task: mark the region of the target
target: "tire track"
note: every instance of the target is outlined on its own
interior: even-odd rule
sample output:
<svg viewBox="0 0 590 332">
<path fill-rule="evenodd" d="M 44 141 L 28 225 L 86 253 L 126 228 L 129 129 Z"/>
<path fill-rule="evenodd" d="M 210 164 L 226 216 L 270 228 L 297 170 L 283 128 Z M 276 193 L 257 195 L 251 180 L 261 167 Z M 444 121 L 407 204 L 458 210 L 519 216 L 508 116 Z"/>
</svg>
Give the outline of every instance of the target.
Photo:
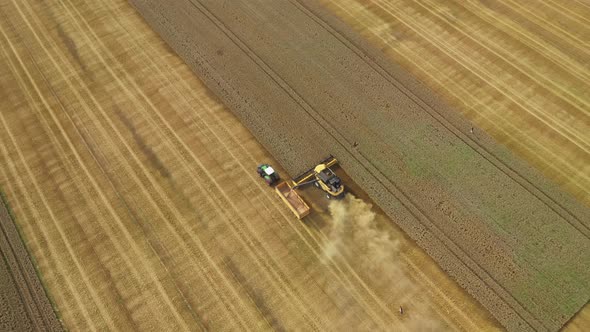
<svg viewBox="0 0 590 332">
<path fill-rule="evenodd" d="M 44 327 L 44 330 L 52 330 L 60 326 L 56 316 L 39 278 L 36 272 L 23 240 L 19 231 L 16 227 L 16 223 L 9 211 L 8 202 L 2 197 L 0 197 L 0 215 L 5 215 L 0 217 L 0 230 L 6 241 L 0 241 L 0 245 L 4 244 L 10 250 L 2 249 L 4 259 L 10 271 L 19 294 L 24 305 L 26 314 L 36 328 Z M 0 43 L 0 48 L 4 57 L 8 56 L 5 50 Z M 16 267 L 17 271 L 12 270 L 9 266 Z M 12 74 L 7 71 L 1 76 Z M 6 99 L 6 95 L 3 92 L 2 99 Z M 2 175 L 8 180 L 3 170 Z M 4 61 L 11 61 L 7 57 Z M 17 278 L 17 274 L 21 276 L 21 278 Z"/>
<path fill-rule="evenodd" d="M 587 118 L 590 114 L 587 107 L 587 102 L 575 95 L 571 94 L 569 90 L 560 86 L 561 84 L 554 83 L 554 80 L 541 73 L 533 67 L 528 66 L 526 62 L 519 59 L 521 57 L 515 57 L 512 53 L 492 39 L 491 37 L 487 39 L 485 44 L 479 39 L 469 34 L 468 31 L 474 30 L 465 24 L 462 24 L 462 20 L 457 20 L 453 22 L 434 11 L 436 5 L 429 1 L 419 3 L 413 2 L 436 17 L 442 25 L 454 30 L 485 50 L 502 61 L 508 66 L 516 70 L 509 70 L 512 72 L 516 71 L 529 78 L 540 87 L 547 90 L 555 95 L 560 97 L 562 102 L 569 103 L 573 99 L 585 105 L 582 106 L 571 104 L 578 111 L 577 115 Z M 549 123 L 553 122 L 561 130 L 555 130 L 556 133 L 567 132 L 571 131 L 566 124 L 562 124 L 551 114 L 542 110 L 541 105 L 531 105 L 525 99 L 523 102 L 534 108 L 535 112 L 529 112 L 527 107 L 521 106 L 534 117 L 539 118 L 542 122 L 547 124 L 551 129 L 555 128 Z M 588 154 L 590 144 L 584 140 L 581 134 L 573 132 L 570 140 Z M 571 82 L 568 87 L 588 84 L 585 81 Z M 512 98 L 520 96 L 518 92 L 506 89 L 511 92 Z M 547 87 L 551 85 L 561 91 L 561 93 L 557 93 Z M 543 83 L 534 77 L 533 74 L 542 77 Z M 391 16 L 393 12 L 383 7 Z M 432 44 L 434 44 L 434 39 L 426 39 Z M 469 10 L 464 10 L 464 12 L 471 14 Z M 410 20 L 418 24 L 418 20 Z M 429 7 L 425 6 L 424 3 L 428 3 Z M 494 46 L 489 48 L 486 44 Z M 565 97 L 563 93 L 569 94 Z M 448 42 L 443 45 L 450 45 Z M 450 46 L 446 49 L 453 49 Z M 539 117 L 542 113 L 543 118 Z M 478 29 L 479 32 L 484 29 Z M 542 56 L 543 52 L 538 54 Z M 497 63 L 495 60 L 491 63 Z M 526 71 L 520 68 L 526 68 Z M 561 75 L 552 75 L 558 77 Z M 508 94 L 504 93 L 505 97 Z"/>
<path fill-rule="evenodd" d="M 70 255 L 78 272 L 86 284 L 89 284 L 88 276 L 84 272 L 74 254 L 71 245 L 65 239 L 66 237 L 63 231 L 57 222 L 55 217 L 50 209 L 45 197 L 27 164 L 20 150 L 16 147 L 17 145 L 11 132 L 10 132 L 3 115 L 0 115 L 0 121 L 4 129 L 16 151 L 22 164 L 25 165 L 25 170 L 29 176 L 33 181 L 33 185 L 42 202 L 43 207 L 47 210 L 54 225 L 60 235 L 60 239 L 63 243 Z M 79 305 L 83 310 L 84 315 L 88 316 L 88 313 L 82 305 L 83 302 L 80 298 L 79 292 L 73 291 L 73 287 L 68 283 L 71 295 L 75 298 Z M 32 219 L 43 220 L 36 208 L 30 208 L 30 211 L 34 211 L 35 217 Z M 43 238 L 51 238 L 47 236 L 47 232 L 43 226 L 39 226 L 39 230 L 43 233 Z M 11 169 L 14 178 L 21 182 L 17 170 Z M 94 291 L 90 290 L 92 301 L 96 303 L 96 299 L 97 297 Z M 3 155 L 9 155 L 3 145 L 0 145 Z M 107 325 L 104 314 L 101 312 L 101 317 L 103 324 Z M 27 193 L 27 202 L 35 201 Z M 21 189 L 26 187 L 20 183 Z M 96 328 L 91 328 L 91 330 L 96 331 Z M 25 193 L 28 192 L 24 190 L 21 192 Z M 61 262 L 55 265 L 60 266 Z M 14 168 L 10 165 L 9 163 L 9 168 Z M 68 270 L 62 267 L 64 271 Z M 57 251 L 53 248 L 53 252 Z"/>
<path fill-rule="evenodd" d="M 569 90 L 579 89 L 580 85 L 587 85 L 588 72 L 583 68 L 578 68 L 574 72 L 585 77 L 572 81 L 563 79 L 563 73 L 557 72 L 550 66 L 537 64 L 533 65 L 526 64 L 530 59 L 521 60 L 524 56 L 499 44 L 507 38 L 497 37 L 490 37 L 498 31 L 506 32 L 498 26 L 498 20 L 494 20 L 493 25 L 477 14 L 482 10 L 471 10 L 460 4 L 456 3 L 462 8 L 462 12 L 477 18 L 470 21 L 469 25 L 461 23 L 465 20 L 455 20 L 436 13 L 436 4 L 428 1 L 429 7 L 414 2 L 437 18 L 444 25 L 458 32 L 503 61 L 512 70 L 506 70 L 514 73 L 514 69 L 535 82 L 540 87 L 560 98 L 563 103 L 570 103 L 572 107 L 564 107 L 570 111 L 577 111 L 576 118 L 587 119 L 590 114 L 587 107 L 589 102 Z M 551 58 L 546 56 L 546 48 L 542 47 L 532 58 L 543 58 L 560 67 L 564 61 L 555 61 Z M 468 33 L 473 30 L 477 30 L 479 34 L 486 30 L 487 43 L 483 43 L 481 39 Z M 482 22 L 486 22 L 490 28 L 485 29 L 470 27 Z M 525 45 L 533 49 L 507 33 L 514 43 Z M 538 104 L 535 111 L 542 114 L 549 114 L 541 109 Z M 570 100 L 577 100 L 577 105 L 571 104 Z M 562 131 L 568 131 L 567 127 L 561 127 Z M 545 75 L 539 68 L 549 73 Z M 512 47 L 516 50 L 520 47 Z M 586 143 L 582 139 L 580 143 Z M 549 120 L 554 117 L 548 116 Z M 517 32 L 513 26 L 512 29 Z"/>
<path fill-rule="evenodd" d="M 573 0 L 573 2 L 577 3 L 582 6 L 588 8 L 590 8 L 590 4 L 586 3 L 585 0 Z"/>
<path fill-rule="evenodd" d="M 17 192 L 20 188 L 15 189 L 9 181 L 3 186 L 8 189 L 16 196 Z M 41 250 L 42 251 L 38 254 L 45 259 L 53 263 L 54 267 L 58 265 L 58 263 L 50 258 L 44 257 L 48 255 L 45 252 Z M 39 244 L 44 242 L 39 239 L 37 234 L 33 234 L 32 238 L 33 244 Z M 9 179 L 5 170 L 5 168 L 0 168 L 0 175 L 2 175 L 4 179 Z M 52 274 L 44 274 L 43 280 L 47 281 L 48 279 L 55 278 Z M 66 291 L 72 292 L 72 287 L 68 283 L 66 286 Z M 26 211 L 21 209 L 19 204 L 13 204 L 19 207 L 19 210 L 22 210 L 25 215 Z M 14 182 L 22 182 L 19 178 Z M 22 183 L 17 184 L 22 188 L 23 187 Z M 60 311 L 56 308 L 51 308 L 58 312 Z M 29 220 L 26 215 L 23 219 Z M 12 173 L 12 169 L 8 172 Z M 0 152 L 6 152 L 4 150 Z M 84 314 L 84 311 L 81 313 Z M 61 322 L 61 318 L 59 321 Z"/>
<path fill-rule="evenodd" d="M 26 171 L 33 183 L 34 188 L 40 197 L 44 207 L 48 212 L 56 230 L 58 231 L 61 240 L 64 244 L 70 257 L 73 261 L 85 284 L 96 306 L 99 310 L 104 324 L 110 325 L 105 318 L 106 316 L 104 308 L 97 303 L 98 296 L 94 289 L 89 286 L 90 284 L 89 278 L 86 274 L 70 243 L 66 240 L 67 238 L 54 213 L 50 208 L 44 193 L 41 191 L 40 186 L 32 173 L 21 152 L 18 148 L 18 145 L 6 122 L 4 116 L 2 116 L 1 121 L 5 129 L 6 134 L 8 135 Z M 25 68 L 25 72 L 30 81 L 33 81 L 25 66 L 21 63 L 21 67 Z M 9 40 L 5 33 L 3 28 L 0 27 L 0 31 L 5 39 L 9 42 Z M 35 209 L 35 220 L 43 220 Z M 82 302 L 78 297 L 77 292 L 72 292 L 72 295 L 77 298 L 80 306 Z M 14 54 L 17 54 L 12 45 L 13 44 L 8 43 Z M 50 239 L 45 232 L 44 237 Z M 3 151 L 4 155 L 8 155 L 4 149 Z M 3 51 L 6 56 L 3 45 L 2 46 Z M 110 329 L 115 328 L 111 324 Z M 1 11 L 3 17 L 4 15 L 4 11 Z M 20 61 L 18 54 L 16 58 Z M 27 202 L 31 200 L 30 196 L 27 201 Z M 16 171 L 12 174 L 18 174 Z"/>
<path fill-rule="evenodd" d="M 586 17 L 577 13 L 577 12 L 570 10 L 570 8 L 566 6 L 564 6 L 557 2 L 552 0 L 548 0 L 544 2 L 536 1 L 535 2 L 548 7 L 555 7 L 560 9 L 559 13 L 575 21 L 584 25 L 584 26 L 588 26 L 589 23 L 590 25 L 590 20 Z M 554 6 L 548 6 L 547 3 L 550 3 Z M 573 5 L 570 3 L 568 3 L 568 5 Z M 576 2 L 575 0 L 573 1 L 570 2 Z"/>
<path fill-rule="evenodd" d="M 508 0 L 504 3 L 513 10 L 517 7 L 520 11 L 528 13 L 528 17 L 536 18 L 534 20 L 540 23 L 533 22 L 541 27 L 552 27 L 553 29 L 551 33 L 559 32 L 560 37 L 564 39 L 564 40 L 568 40 L 570 45 L 574 47 L 578 45 L 585 46 L 580 48 L 585 53 L 589 54 L 590 45 L 586 39 L 586 41 L 554 24 L 550 21 L 545 18 L 541 17 L 534 12 L 530 11 L 525 7 L 511 0 Z"/>
<path fill-rule="evenodd" d="M 9 192 L 6 194 L 12 197 L 18 196 L 19 192 L 8 182 L 2 185 L 4 188 L 8 188 Z M 14 202 L 10 207 L 16 207 L 16 211 L 23 211 L 23 215 L 27 213 L 24 211 L 18 200 L 14 200 Z M 45 274 L 40 281 L 44 285 L 47 281 L 53 277 L 49 274 Z M 0 179 L 9 179 L 6 172 L 5 172 L 4 168 L 0 168 L 0 175 L 2 176 Z M 38 240 L 34 235 L 32 240 L 34 245 L 41 246 L 42 241 Z M 52 303 L 50 299 L 47 300 L 50 302 L 50 308 L 53 312 L 58 313 L 59 311 L 56 307 L 51 305 Z M 34 260 L 30 263 L 33 264 L 35 269 L 37 270 L 39 269 Z M 29 250 L 33 249 L 30 243 L 26 245 L 30 247 L 24 250 Z M 23 234 L 26 233 L 25 227 L 21 227 Z M 39 255 L 46 259 L 48 259 L 42 256 L 46 256 L 43 251 Z M 62 323 L 61 319 L 57 318 L 60 324 Z M 27 215 L 22 219 L 28 220 Z M 32 256 L 32 252 L 28 255 Z M 39 275 L 40 279 L 42 277 Z"/>
<path fill-rule="evenodd" d="M 558 32 L 552 30 L 550 26 L 545 25 L 532 18 L 521 11 L 510 6 L 510 4 L 504 2 L 491 0 L 493 1 L 487 3 L 490 9 L 492 9 L 501 16 L 511 17 L 513 21 L 518 22 L 518 24 L 527 29 L 539 34 L 544 39 L 550 41 L 557 46 L 557 47 L 570 54 L 575 55 L 581 59 L 587 58 L 588 49 L 583 47 L 579 44 L 563 38 L 559 34 Z"/>
<path fill-rule="evenodd" d="M 74 91 L 78 97 L 78 99 L 84 103 L 85 103 L 84 99 L 80 97 L 79 93 L 78 95 L 76 88 L 71 90 Z M 61 73 L 64 78 L 66 77 L 61 70 L 59 66 L 57 66 L 54 62 L 54 67 L 58 69 Z M 92 94 L 90 94 L 91 98 L 97 106 L 101 109 L 100 105 L 92 96 Z M 162 213 L 161 215 L 165 221 L 166 219 Z M 95 118 L 93 123 L 100 123 L 98 122 L 97 122 Z M 85 110 L 86 110 L 90 109 L 86 105 Z M 152 203 L 156 206 L 157 206 L 153 200 Z M 137 159 L 136 160 L 140 166 L 141 165 Z M 84 84 L 80 85 L 85 88 Z M 53 62 L 53 59 L 50 55 L 50 57 Z M 103 136 L 106 137 L 110 137 L 107 135 Z M 132 176 L 133 175 L 135 173 L 131 172 Z M 146 172 L 147 174 L 147 172 L 144 168 L 144 172 Z M 128 149 L 129 149 L 129 147 L 125 145 Z M 133 153 L 132 156 L 136 156 Z M 89 91 L 86 92 L 90 93 Z M 126 158 L 121 158 L 124 159 Z"/>
<path fill-rule="evenodd" d="M 502 31 L 510 36 L 514 39 L 524 44 L 528 47 L 535 50 L 539 56 L 543 57 L 548 61 L 552 62 L 556 66 L 560 66 L 570 74 L 575 76 L 582 80 L 590 80 L 590 75 L 588 72 L 588 67 L 578 61 L 569 54 L 564 52 L 547 41 L 520 27 L 512 20 L 498 15 L 494 15 L 494 11 L 482 5 L 478 5 L 477 1 L 470 1 L 454 1 L 455 4 L 466 10 L 491 26 Z M 551 56 L 546 55 L 549 51 Z"/>
<path fill-rule="evenodd" d="M 132 245 L 134 242 L 131 235 L 123 225 L 122 221 L 111 207 L 100 188 L 84 164 L 69 138 L 65 134 L 66 132 L 57 119 L 53 117 L 53 121 L 59 127 L 60 132 L 64 133 L 64 137 L 68 143 L 71 150 L 74 154 L 80 166 L 91 183 L 93 188 L 96 188 L 98 194 L 104 206 L 110 213 L 114 221 L 115 219 L 126 238 L 124 242 Z M 146 270 L 141 272 L 137 271 L 128 256 L 124 253 L 128 252 L 122 248 L 119 243 L 113 243 L 118 252 L 121 252 L 126 263 L 128 270 L 132 271 L 135 276 L 136 282 L 140 281 L 139 275 L 149 275 L 149 270 L 144 266 Z M 87 192 L 83 194 L 87 201 L 91 201 L 95 215 L 99 215 L 98 209 L 99 209 L 94 200 L 90 198 L 89 194 Z M 103 225 L 103 229 L 107 230 L 109 234 L 109 238 L 113 240 L 118 238 L 114 233 L 110 232 L 108 226 Z M 166 299 L 166 294 L 161 287 L 160 283 L 154 283 L 159 289 Z M 136 255 L 140 255 L 138 249 L 133 246 L 131 246 Z M 60 103 L 63 111 L 67 113 L 63 107 L 63 104 Z M 152 280 L 157 280 L 157 277 L 152 276 Z M 170 305 L 170 300 L 165 300 Z M 187 324 L 183 328 L 188 329 Z M 38 95 L 43 99 L 42 94 Z M 97 220 L 102 220 L 102 218 L 98 218 Z M 52 110 L 49 106 L 47 109 Z M 50 112 L 52 116 L 54 114 Z M 58 143 L 57 146 L 61 146 Z"/>
<path fill-rule="evenodd" d="M 92 207 L 93 215 L 99 218 L 96 220 L 103 220 L 99 216 L 102 214 L 97 210 L 99 209 L 95 202 L 91 198 L 88 190 L 84 187 L 80 187 L 77 181 L 75 181 L 76 187 L 78 192 L 82 193 L 85 202 L 93 201 Z M 60 160 L 68 160 L 67 154 L 59 143 L 55 135 L 51 135 L 50 139 L 54 147 L 58 147 L 59 149 L 58 155 L 63 159 Z M 71 144 L 71 142 L 67 136 L 65 136 L 66 131 L 61 126 L 60 121 L 54 118 L 54 124 L 59 128 L 61 133 L 64 133 L 64 137 L 69 144 L 74 154 L 79 158 L 75 149 Z M 124 255 L 127 267 L 126 270 L 134 271 L 136 282 L 141 280 L 137 277 L 139 273 L 130 262 L 129 258 Z M 96 184 L 93 179 L 89 179 L 98 193 L 104 202 L 104 195 L 100 188 Z M 45 125 L 44 132 L 51 132 L 50 126 L 44 118 L 42 121 Z M 65 111 L 62 103 L 54 92 L 51 93 L 57 101 L 61 108 Z M 75 167 L 66 163 L 66 167 L 70 170 L 70 174 L 75 174 Z M 84 165 L 83 161 L 78 160 L 78 164 L 85 170 L 85 174 L 89 176 L 88 171 Z M 118 216 L 111 211 L 111 216 L 115 220 L 120 220 Z M 117 237 L 111 232 L 109 236 L 110 239 L 116 239 Z M 45 81 L 49 89 L 53 91 L 46 79 Z M 123 299 L 123 296 L 117 291 L 119 299 Z M 130 238 L 127 239 L 127 243 L 134 243 Z M 114 243 L 115 248 L 121 245 L 117 243 Z M 118 251 L 124 252 L 126 251 L 119 248 Z M 124 229 L 122 233 L 127 234 Z M 96 254 L 97 258 L 102 256 Z M 101 226 L 108 229 L 108 226 Z M 110 271 L 110 269 L 105 267 L 106 270 Z M 23 90 L 28 92 L 27 88 Z M 116 281 L 116 278 L 110 278 Z M 109 204 L 105 203 L 105 207 Z M 42 95 L 39 97 L 43 99 Z M 50 112 L 49 112 L 52 116 L 54 115 Z M 36 111 L 40 114 L 39 110 Z M 133 320 L 128 317 L 131 321 Z"/>
<path fill-rule="evenodd" d="M 30 93 L 29 89 L 25 88 L 26 83 L 24 83 L 17 71 L 15 64 L 11 60 L 9 64 L 13 72 L 16 81 L 17 81 L 21 91 L 26 91 L 27 95 L 26 98 L 30 105 L 32 105 L 36 112 L 36 119 L 42 118 L 44 120 L 40 121 L 44 124 L 43 132 L 46 133 L 52 142 L 54 147 L 61 147 L 57 141 L 54 135 L 50 135 L 51 131 L 50 127 L 47 123 L 46 119 L 44 119 L 37 105 L 34 101 L 34 97 Z M 61 148 L 59 153 L 63 159 L 61 160 L 68 160 L 63 151 Z M 39 95 L 45 106 L 49 104 L 44 100 L 42 95 Z M 35 86 L 35 91 L 40 91 L 35 85 L 34 81 L 31 81 L 31 84 Z M 75 170 L 71 167 L 67 167 L 71 170 L 71 174 L 75 174 Z M 81 192 L 79 186 L 76 186 L 76 191 Z M 121 294 L 117 291 L 116 293 L 119 298 L 121 298 Z M 96 257 L 100 257 L 94 250 L 93 252 Z M 108 269 L 103 265 L 106 273 L 110 274 L 110 272 L 106 272 Z M 95 212 L 93 212 L 95 216 L 99 215 Z M 86 202 L 87 200 L 86 194 L 85 196 Z"/>
<path fill-rule="evenodd" d="M 581 133 L 571 133 L 569 127 L 554 121 L 554 118 L 549 114 L 542 111 L 540 107 L 531 105 L 528 101 L 523 99 L 518 92 L 511 91 L 506 84 L 502 84 L 490 70 L 485 69 L 469 57 L 463 55 L 457 51 L 447 43 L 436 37 L 415 20 L 410 19 L 411 15 L 399 15 L 395 14 L 399 9 L 388 3 L 378 6 L 415 33 L 425 39 L 429 45 L 436 45 L 438 50 L 445 54 L 451 59 L 455 59 L 456 63 L 461 66 L 486 83 L 486 86 L 492 87 L 522 110 L 526 112 L 552 130 L 557 135 L 562 136 L 574 144 L 582 151 L 587 154 L 590 153 L 590 145 L 581 138 Z M 495 53 L 485 46 L 480 44 L 486 50 L 506 63 L 510 64 L 510 62 L 502 56 Z M 479 43 L 477 40 L 459 30 L 466 38 L 470 38 L 475 44 Z M 585 112 L 586 105 L 581 106 L 571 104 L 582 112 Z M 544 86 L 538 80 L 533 79 L 539 88 Z M 519 68 L 516 70 L 525 75 L 528 74 Z M 569 103 L 569 100 L 561 98 L 563 101 Z M 495 62 L 490 60 L 491 67 Z M 534 107 L 534 113 L 530 110 Z M 489 59 L 483 55 L 482 58 Z M 413 24 L 407 22 L 417 22 Z M 458 40 L 458 45 L 462 42 Z M 452 24 L 447 26 L 454 27 Z M 532 107 L 526 107 L 527 104 Z"/>
<path fill-rule="evenodd" d="M 28 254 L 26 245 L 21 235 L 21 230 L 17 229 L 8 201 L 8 197 L 0 197 L 0 231 L 5 240 L 0 241 L 0 246 L 5 247 L 0 250 L 7 267 L 25 308 L 25 312 L 30 319 L 33 327 L 47 331 L 59 331 L 63 329 L 57 317 L 41 280 Z M 6 175 L 3 171 L 1 175 Z"/>
</svg>

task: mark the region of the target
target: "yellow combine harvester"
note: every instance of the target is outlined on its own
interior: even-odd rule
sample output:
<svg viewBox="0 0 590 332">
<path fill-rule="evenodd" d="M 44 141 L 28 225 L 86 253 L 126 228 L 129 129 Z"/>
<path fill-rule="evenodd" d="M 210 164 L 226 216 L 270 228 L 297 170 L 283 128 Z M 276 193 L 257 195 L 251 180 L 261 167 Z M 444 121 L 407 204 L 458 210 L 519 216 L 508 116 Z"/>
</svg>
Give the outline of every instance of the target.
<svg viewBox="0 0 590 332">
<path fill-rule="evenodd" d="M 293 190 L 305 185 L 313 184 L 325 192 L 327 198 L 338 198 L 342 196 L 344 192 L 344 187 L 342 184 L 340 179 L 330 168 L 339 162 L 333 157 L 331 156 L 326 159 L 313 168 L 305 172 L 293 180 Z"/>
<path fill-rule="evenodd" d="M 313 168 L 309 170 L 292 180 L 288 180 L 280 183 L 275 187 L 276 192 L 298 218 L 301 219 L 310 213 L 310 208 L 295 190 L 305 185 L 312 184 L 326 193 L 327 198 L 341 198 L 344 194 L 344 188 L 340 179 L 330 168 L 339 162 L 331 156 Z"/>
</svg>

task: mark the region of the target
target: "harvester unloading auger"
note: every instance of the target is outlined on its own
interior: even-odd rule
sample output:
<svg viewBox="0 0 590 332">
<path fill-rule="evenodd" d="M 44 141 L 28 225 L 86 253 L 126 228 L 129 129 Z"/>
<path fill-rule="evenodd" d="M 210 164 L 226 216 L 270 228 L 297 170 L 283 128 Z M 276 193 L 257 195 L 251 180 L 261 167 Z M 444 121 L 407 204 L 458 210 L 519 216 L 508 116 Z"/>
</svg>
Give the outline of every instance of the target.
<svg viewBox="0 0 590 332">
<path fill-rule="evenodd" d="M 296 189 L 306 185 L 313 184 L 318 188 L 325 192 L 327 198 L 341 198 L 344 194 L 344 187 L 339 177 L 329 168 L 339 163 L 334 157 L 330 156 L 313 168 L 308 170 L 292 180 L 287 180 L 278 184 L 275 189 L 278 194 L 296 216 L 301 219 L 310 213 L 310 208 L 303 200 L 297 192 Z"/>
</svg>

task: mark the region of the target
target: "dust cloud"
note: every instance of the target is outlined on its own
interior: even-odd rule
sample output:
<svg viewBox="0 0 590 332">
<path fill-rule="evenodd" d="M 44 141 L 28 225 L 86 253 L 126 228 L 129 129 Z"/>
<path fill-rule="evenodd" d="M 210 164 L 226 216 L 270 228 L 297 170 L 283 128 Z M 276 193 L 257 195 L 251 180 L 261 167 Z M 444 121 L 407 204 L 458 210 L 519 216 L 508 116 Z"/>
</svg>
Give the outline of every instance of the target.
<svg viewBox="0 0 590 332">
<path fill-rule="evenodd" d="M 403 269 L 403 265 L 399 262 L 400 257 L 400 241 L 392 236 L 391 232 L 379 228 L 384 218 L 373 211 L 371 205 L 350 194 L 342 200 L 330 202 L 329 209 L 331 217 L 331 228 L 328 234 L 329 240 L 324 250 L 325 261 L 336 258 L 340 256 L 353 261 L 360 270 L 372 276 L 371 281 L 380 284 L 394 282 L 400 287 L 410 291 L 416 287 L 408 280 Z"/>
<path fill-rule="evenodd" d="M 422 286 L 411 279 L 407 273 L 408 269 L 401 254 L 402 245 L 401 236 L 390 226 L 391 221 L 384 216 L 374 212 L 371 205 L 349 193 L 344 199 L 331 202 L 329 206 L 330 220 L 330 228 L 327 235 L 329 239 L 323 249 L 322 261 L 325 265 L 337 261 L 345 260 L 354 268 L 363 280 L 399 318 L 404 328 L 413 331 L 439 331 L 445 329 L 444 325 L 435 318 L 431 311 L 428 299 L 424 298 Z M 404 314 L 399 313 L 400 306 L 404 308 Z"/>
</svg>

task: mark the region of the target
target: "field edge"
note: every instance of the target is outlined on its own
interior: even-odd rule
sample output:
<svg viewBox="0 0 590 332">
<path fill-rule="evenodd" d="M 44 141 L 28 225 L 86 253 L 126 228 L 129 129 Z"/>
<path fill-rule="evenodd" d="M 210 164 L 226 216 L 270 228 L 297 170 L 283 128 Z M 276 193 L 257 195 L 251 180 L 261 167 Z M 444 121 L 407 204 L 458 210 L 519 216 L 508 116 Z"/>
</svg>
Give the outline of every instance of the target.
<svg viewBox="0 0 590 332">
<path fill-rule="evenodd" d="M 26 291 L 30 292 L 32 297 L 41 300 L 36 304 L 39 309 L 38 315 L 41 315 L 47 329 L 53 331 L 65 331 L 59 311 L 55 302 L 48 290 L 41 273 L 38 268 L 36 260 L 27 246 L 23 236 L 22 228 L 16 221 L 16 215 L 9 202 L 7 194 L 0 187 L 0 219 L 4 211 L 9 220 L 6 224 L 0 220 L 2 227 L 2 233 L 4 234 L 9 246 L 15 251 L 24 251 L 27 256 L 19 256 L 15 255 L 15 259 L 17 260 L 23 275 L 28 273 L 30 282 L 34 283 L 32 286 L 27 283 L 28 289 L 20 289 L 20 292 Z M 0 248 L 0 253 L 5 261 L 14 279 L 16 279 L 13 269 L 6 258 L 4 253 Z M 15 233 L 19 237 L 11 241 L 10 233 Z M 42 293 L 35 292 L 35 289 L 41 289 Z M 29 272 L 34 270 L 34 277 Z M 32 295 L 36 293 L 37 297 Z M 23 303 L 24 307 L 28 305 Z"/>
</svg>

